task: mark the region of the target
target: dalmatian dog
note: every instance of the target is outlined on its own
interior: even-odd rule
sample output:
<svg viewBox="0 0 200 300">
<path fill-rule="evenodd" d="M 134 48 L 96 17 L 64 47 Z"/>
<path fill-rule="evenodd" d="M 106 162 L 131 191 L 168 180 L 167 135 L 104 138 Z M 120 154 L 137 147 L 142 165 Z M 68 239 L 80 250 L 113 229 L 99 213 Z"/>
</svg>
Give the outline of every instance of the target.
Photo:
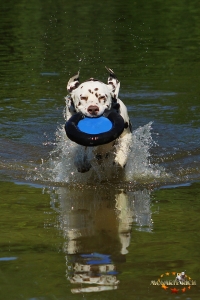
<svg viewBox="0 0 200 300">
<path fill-rule="evenodd" d="M 182 273 L 177 273 L 176 280 L 179 280 L 177 281 L 182 282 L 186 280 L 186 276 L 185 272 L 180 272 Z"/>
<path fill-rule="evenodd" d="M 67 121 L 74 114 L 79 112 L 88 117 L 95 118 L 101 116 L 105 111 L 114 110 L 121 115 L 125 123 L 125 128 L 119 138 L 110 143 L 98 146 L 92 147 L 93 154 L 100 164 L 108 158 L 112 153 L 113 163 L 123 169 L 125 167 L 130 149 L 130 145 L 132 137 L 131 132 L 131 125 L 125 104 L 118 98 L 120 83 L 112 69 L 106 67 L 109 75 L 107 84 L 93 78 L 90 79 L 82 83 L 79 82 L 79 73 L 68 80 L 67 89 L 69 94 L 66 98 L 66 111 L 65 115 Z M 83 173 L 89 171 L 91 167 L 91 163 L 89 157 L 90 147 L 81 146 L 79 145 L 80 148 L 74 162 L 78 171 Z"/>
</svg>

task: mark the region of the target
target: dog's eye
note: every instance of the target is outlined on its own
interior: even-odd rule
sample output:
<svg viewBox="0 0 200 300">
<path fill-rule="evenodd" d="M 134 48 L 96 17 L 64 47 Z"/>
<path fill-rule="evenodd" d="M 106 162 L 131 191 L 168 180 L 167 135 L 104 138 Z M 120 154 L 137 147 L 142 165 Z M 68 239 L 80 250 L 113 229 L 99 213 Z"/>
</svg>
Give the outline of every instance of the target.
<svg viewBox="0 0 200 300">
<path fill-rule="evenodd" d="M 105 100 L 105 96 L 101 96 L 98 98 L 101 102 L 101 100 Z"/>
<path fill-rule="evenodd" d="M 82 96 L 80 97 L 82 101 L 83 100 L 87 101 L 88 99 L 88 97 L 84 97 Z"/>
</svg>

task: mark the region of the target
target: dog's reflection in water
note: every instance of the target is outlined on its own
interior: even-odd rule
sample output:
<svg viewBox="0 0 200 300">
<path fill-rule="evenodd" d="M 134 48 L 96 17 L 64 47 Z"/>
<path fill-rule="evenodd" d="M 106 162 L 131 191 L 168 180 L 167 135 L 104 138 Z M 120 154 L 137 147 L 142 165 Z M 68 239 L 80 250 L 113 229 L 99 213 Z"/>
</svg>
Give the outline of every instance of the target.
<svg viewBox="0 0 200 300">
<path fill-rule="evenodd" d="M 147 190 L 131 192 L 125 192 L 122 190 L 115 190 L 104 187 L 99 188 L 80 189 L 58 188 L 52 196 L 52 205 L 55 201 L 59 201 L 60 225 L 66 241 L 64 245 L 64 252 L 66 253 L 67 277 L 72 284 L 78 284 L 72 290 L 73 293 L 102 291 L 108 290 L 117 289 L 119 282 L 117 275 L 116 263 L 124 262 L 128 251 L 127 249 L 130 243 L 132 225 L 135 224 L 135 228 L 139 230 L 152 231 L 152 226 L 150 204 L 150 194 Z"/>
</svg>

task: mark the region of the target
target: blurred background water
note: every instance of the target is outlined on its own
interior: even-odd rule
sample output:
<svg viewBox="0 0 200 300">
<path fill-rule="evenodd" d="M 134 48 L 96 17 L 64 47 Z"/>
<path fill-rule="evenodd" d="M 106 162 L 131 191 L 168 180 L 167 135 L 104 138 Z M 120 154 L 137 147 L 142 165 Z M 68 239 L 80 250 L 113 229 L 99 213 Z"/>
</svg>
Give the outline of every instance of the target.
<svg viewBox="0 0 200 300">
<path fill-rule="evenodd" d="M 200 7 L 198 2 L 193 0 L 188 3 L 180 1 L 129 1 L 123 2 L 105 1 L 97 2 L 89 0 L 72 2 L 68 1 L 12 1 L 1 3 L 0 18 L 0 89 L 0 118 L 0 212 L 1 216 L 0 253 L 0 291 L 2 299 L 67 299 L 84 297 L 88 299 L 121 299 L 126 292 L 126 299 L 170 299 L 177 297 L 187 299 L 199 299 L 199 210 L 200 148 L 199 143 L 200 123 L 199 80 L 200 58 Z M 120 97 L 127 106 L 133 127 L 133 143 L 125 178 L 114 178 L 110 175 L 104 183 L 98 173 L 78 174 L 69 158 L 74 146 L 66 140 L 63 130 L 64 121 L 63 113 L 67 80 L 80 69 L 81 82 L 91 77 L 107 82 L 106 66 L 113 68 L 121 82 Z M 150 284 L 152 280 L 156 280 L 164 273 L 185 272 L 198 284 L 184 291 L 179 287 L 177 293 Z"/>
</svg>

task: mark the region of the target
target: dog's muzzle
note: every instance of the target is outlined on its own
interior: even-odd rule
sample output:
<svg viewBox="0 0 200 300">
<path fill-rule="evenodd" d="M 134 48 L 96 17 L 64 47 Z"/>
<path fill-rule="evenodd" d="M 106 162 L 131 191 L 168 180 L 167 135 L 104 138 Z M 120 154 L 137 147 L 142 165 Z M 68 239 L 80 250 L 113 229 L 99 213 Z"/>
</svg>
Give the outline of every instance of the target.
<svg viewBox="0 0 200 300">
<path fill-rule="evenodd" d="M 95 116 L 97 116 L 99 111 L 99 107 L 95 105 L 90 105 L 87 110 L 90 114 L 90 115 Z"/>
</svg>

